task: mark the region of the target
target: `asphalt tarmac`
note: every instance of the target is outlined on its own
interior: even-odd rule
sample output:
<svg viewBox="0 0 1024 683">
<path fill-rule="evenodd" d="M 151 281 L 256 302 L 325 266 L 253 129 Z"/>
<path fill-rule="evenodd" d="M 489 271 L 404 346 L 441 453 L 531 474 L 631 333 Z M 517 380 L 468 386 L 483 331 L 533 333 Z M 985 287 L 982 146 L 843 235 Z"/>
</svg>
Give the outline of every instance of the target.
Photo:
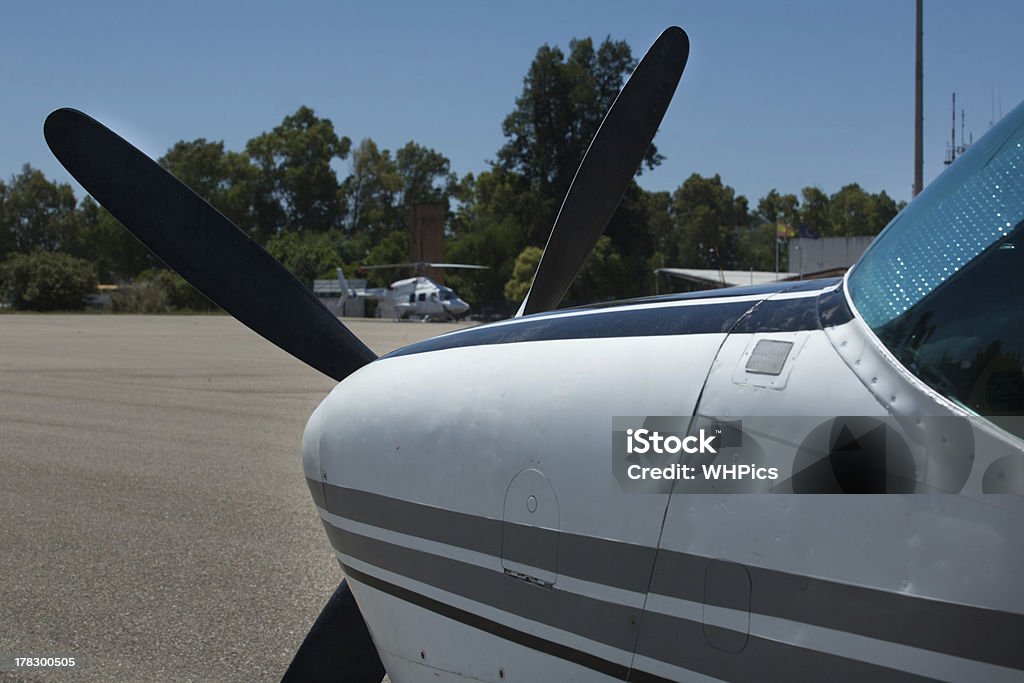
<svg viewBox="0 0 1024 683">
<path fill-rule="evenodd" d="M 30 680 L 232 681 L 279 680 L 308 629 L 342 577 L 304 484 L 299 445 L 306 418 L 335 384 L 226 316 L 2 315 L 0 323 L 0 655 L 76 657 L 73 675 L 50 669 L 0 674 L 0 679 Z M 350 320 L 352 330 L 378 354 L 452 329 L 455 325 Z"/>
</svg>

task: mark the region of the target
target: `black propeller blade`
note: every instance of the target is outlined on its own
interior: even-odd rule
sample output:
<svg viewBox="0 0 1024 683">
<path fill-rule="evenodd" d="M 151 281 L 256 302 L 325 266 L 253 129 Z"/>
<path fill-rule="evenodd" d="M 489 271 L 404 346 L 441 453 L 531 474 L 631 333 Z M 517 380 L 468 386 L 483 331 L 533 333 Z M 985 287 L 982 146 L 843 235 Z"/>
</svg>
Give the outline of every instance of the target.
<svg viewBox="0 0 1024 683">
<path fill-rule="evenodd" d="M 532 285 L 517 315 L 523 315 L 555 309 L 613 215 L 655 134 L 667 109 L 686 64 L 689 51 L 688 37 L 680 27 L 670 27 L 661 34 L 638 65 L 610 108 L 584 157 L 557 216 Z"/>
<path fill-rule="evenodd" d="M 339 381 L 377 357 L 354 335 L 311 292 L 265 250 L 198 195 L 132 145 L 89 116 L 72 109 L 59 109 L 48 115 L 44 127 L 45 138 L 52 152 L 81 185 L 140 241 L 210 299 L 254 331 L 312 367 Z"/>
<path fill-rule="evenodd" d="M 342 580 L 338 588 L 323 609 L 307 635 L 282 679 L 282 683 L 315 683 L 328 681 L 358 683 L 380 683 L 385 671 L 361 614 L 346 581 Z"/>
</svg>

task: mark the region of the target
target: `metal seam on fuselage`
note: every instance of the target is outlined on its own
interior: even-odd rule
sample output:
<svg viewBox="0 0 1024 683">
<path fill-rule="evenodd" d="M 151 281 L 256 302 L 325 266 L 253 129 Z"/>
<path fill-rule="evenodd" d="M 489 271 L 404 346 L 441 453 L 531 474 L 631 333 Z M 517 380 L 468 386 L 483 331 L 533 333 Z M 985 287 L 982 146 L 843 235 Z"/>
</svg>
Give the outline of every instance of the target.
<svg viewBox="0 0 1024 683">
<path fill-rule="evenodd" d="M 851 633 L 1017 669 L 1024 669 L 1024 653 L 1016 646 L 1015 634 L 1024 633 L 1024 615 L 808 577 L 747 565 L 755 589 L 752 596 L 751 612 Z M 326 484 L 327 500 L 346 505 L 328 511 L 349 519 L 500 557 L 501 521 Z M 651 566 L 655 548 L 562 532 L 559 536 L 558 572 L 581 579 L 631 591 L 647 590 L 646 572 L 632 570 Z M 655 594 L 701 602 L 704 571 L 711 558 L 662 549 L 651 591 Z M 525 527 L 526 534 L 550 534 L 554 531 Z"/>
</svg>

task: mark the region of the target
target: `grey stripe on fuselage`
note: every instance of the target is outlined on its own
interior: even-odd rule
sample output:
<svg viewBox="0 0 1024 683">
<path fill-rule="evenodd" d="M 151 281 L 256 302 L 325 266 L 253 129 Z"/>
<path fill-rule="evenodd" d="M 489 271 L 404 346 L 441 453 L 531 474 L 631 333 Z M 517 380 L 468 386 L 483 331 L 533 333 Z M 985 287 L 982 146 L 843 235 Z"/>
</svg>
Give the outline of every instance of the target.
<svg viewBox="0 0 1024 683">
<path fill-rule="evenodd" d="M 350 562 L 342 561 L 342 567 L 348 579 L 389 594 L 406 602 L 517 644 L 560 658 L 620 680 L 626 680 L 630 672 L 628 667 L 566 645 L 523 631 L 473 612 L 458 608 L 447 602 L 438 600 L 354 568 Z M 655 677 L 649 683 L 668 683 L 670 679 Z"/>
<path fill-rule="evenodd" d="M 1024 632 L 1024 615 L 912 596 L 745 565 L 750 573 L 753 590 L 750 608 L 753 612 L 1023 670 L 1024 652 L 1018 646 L 1020 633 Z M 660 551 L 653 581 L 648 573 L 655 554 L 655 548 L 562 532 L 558 534 L 557 573 L 625 590 L 660 594 L 704 603 L 704 575 L 711 558 L 665 550 Z M 311 490 L 324 488 L 322 509 L 354 521 L 494 556 L 501 557 L 502 521 L 335 486 L 309 480 Z M 524 526 L 519 531 L 542 541 L 554 531 Z M 554 571 L 554 566 L 537 567 Z"/>
<path fill-rule="evenodd" d="M 333 546 L 342 554 L 392 573 L 498 610 L 621 650 L 636 650 L 638 655 L 653 658 L 681 668 L 728 681 L 795 680 L 818 681 L 828 679 L 837 683 L 852 683 L 865 680 L 888 682 L 919 682 L 933 679 L 851 658 L 783 643 L 751 635 L 742 653 L 731 653 L 708 647 L 704 639 L 705 624 L 676 616 L 648 612 L 640 622 L 639 611 L 617 604 L 530 583 L 493 570 L 373 539 L 325 524 Z M 484 620 L 492 625 L 501 623 L 486 615 L 463 611 L 455 616 L 445 603 L 363 572 L 349 576 L 405 600 L 492 633 L 495 627 L 477 623 Z M 573 661 L 586 654 L 575 650 L 555 655 Z M 634 670 L 631 680 L 652 680 L 651 676 Z M 642 626 L 644 632 L 638 647 L 636 641 Z"/>
<path fill-rule="evenodd" d="M 354 521 L 498 557 L 502 551 L 502 520 L 457 512 L 348 488 L 307 480 L 311 490 L 320 488 L 324 491 L 317 505 L 331 513 Z M 650 547 L 551 531 L 536 527 L 522 526 L 522 530 L 541 545 L 552 535 L 557 535 L 559 544 L 558 573 L 624 590 L 646 593 L 650 580 L 650 570 L 656 551 Z M 546 560 L 534 567 L 556 572 L 554 564 Z M 509 555 L 508 560 L 531 564 L 524 558 Z"/>
<path fill-rule="evenodd" d="M 1017 669 L 1024 669 L 1024 648 L 1020 647 L 1024 626 L 1024 615 L 981 608 L 802 576 L 745 564 L 752 585 L 750 612 L 809 624 Z M 709 559 L 677 552 L 660 552 L 650 592 L 695 601 L 703 601 L 705 597 L 698 588 L 704 581 L 688 586 L 679 577 L 703 577 Z"/>
<path fill-rule="evenodd" d="M 339 528 L 324 521 L 324 525 L 333 546 L 339 551 L 365 562 L 502 611 L 542 623 L 627 652 L 633 652 L 639 628 L 641 610 L 564 591 L 555 591 L 490 569 L 429 553 L 388 543 Z"/>
<path fill-rule="evenodd" d="M 333 514 L 358 522 L 498 557 L 502 551 L 502 520 L 452 511 L 358 490 L 307 480 L 311 489 L 323 489 L 318 506 Z M 557 571 L 579 579 L 645 594 L 649 585 L 651 568 L 656 550 L 650 547 L 563 533 L 535 527 L 522 526 L 522 530 L 531 537 L 530 545 L 545 544 L 550 536 L 557 535 L 560 548 Z M 546 559 L 535 564 L 515 555 L 505 558 L 550 571 L 556 571 L 554 564 Z"/>
</svg>

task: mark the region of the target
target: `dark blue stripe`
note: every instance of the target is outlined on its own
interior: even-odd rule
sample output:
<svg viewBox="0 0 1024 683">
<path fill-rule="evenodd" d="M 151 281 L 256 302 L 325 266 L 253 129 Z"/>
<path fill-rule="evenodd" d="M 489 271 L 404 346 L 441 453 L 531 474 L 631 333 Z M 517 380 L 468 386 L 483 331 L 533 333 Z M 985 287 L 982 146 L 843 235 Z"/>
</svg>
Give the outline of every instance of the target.
<svg viewBox="0 0 1024 683">
<path fill-rule="evenodd" d="M 784 281 L 755 285 L 740 286 L 680 293 L 676 293 L 598 303 L 578 307 L 584 309 L 612 308 L 629 305 L 710 299 L 718 299 L 755 296 L 766 297 L 780 293 L 816 291 L 825 289 L 838 283 L 842 278 L 824 278 L 822 279 L 795 281 Z"/>
<path fill-rule="evenodd" d="M 728 332 L 744 313 L 751 309 L 757 302 L 748 301 L 740 302 L 725 300 L 698 305 L 618 310 L 578 315 L 541 314 L 537 317 L 523 317 L 521 321 L 484 326 L 444 335 L 408 346 L 381 357 L 389 358 L 446 349 L 486 345 L 555 340 L 681 335 Z"/>
<path fill-rule="evenodd" d="M 809 296 L 800 298 L 792 298 L 763 301 L 741 318 L 730 333 L 763 333 L 811 330 L 820 329 L 818 309 L 818 297 Z"/>
<path fill-rule="evenodd" d="M 842 325 L 852 320 L 853 315 L 847 303 L 843 286 L 833 291 L 823 294 L 818 298 L 819 316 L 822 328 L 832 327 Z"/>
</svg>

